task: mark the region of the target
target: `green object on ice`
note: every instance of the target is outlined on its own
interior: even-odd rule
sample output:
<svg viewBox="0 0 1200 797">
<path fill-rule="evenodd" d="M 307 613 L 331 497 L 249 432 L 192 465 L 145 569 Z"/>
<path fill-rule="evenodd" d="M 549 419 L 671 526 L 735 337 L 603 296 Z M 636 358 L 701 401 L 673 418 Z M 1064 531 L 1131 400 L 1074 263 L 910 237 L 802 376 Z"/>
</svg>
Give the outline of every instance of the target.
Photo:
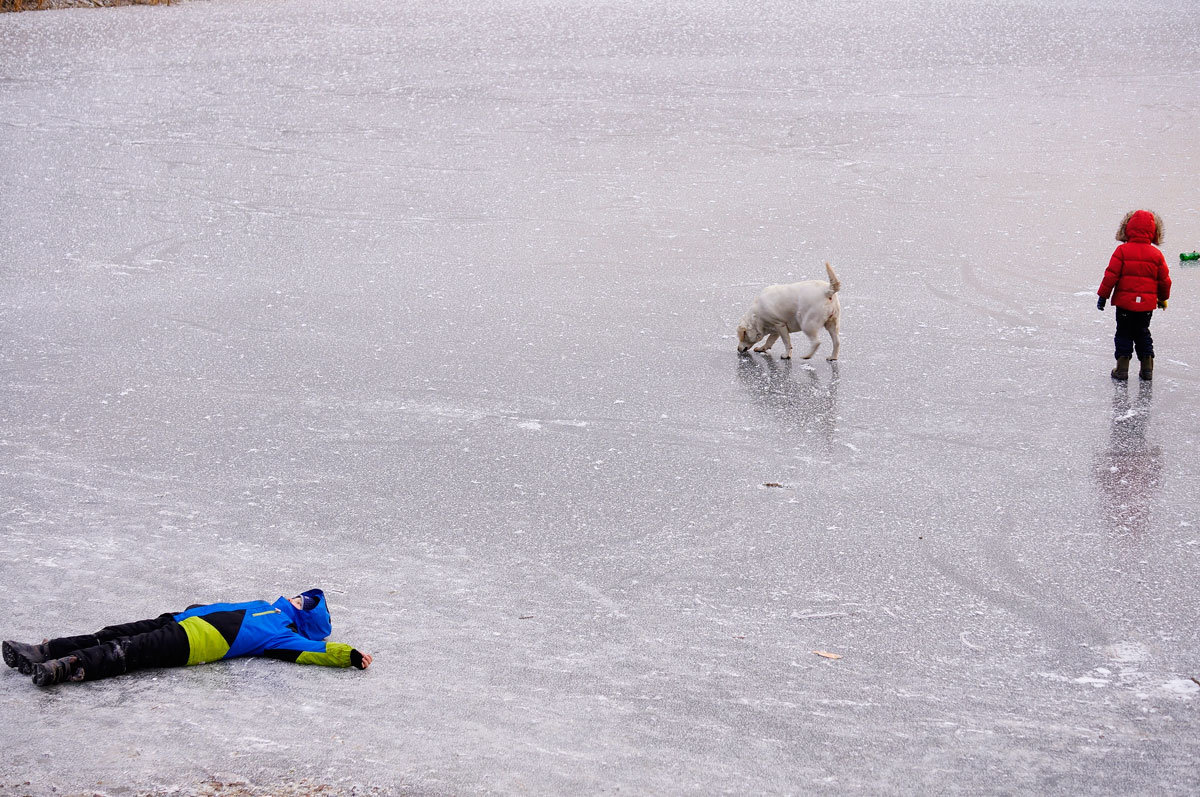
<svg viewBox="0 0 1200 797">
<path fill-rule="evenodd" d="M 1179 257 L 1181 261 L 1191 261 L 1200 260 L 1200 252 L 1193 251 L 1188 253 L 1180 253 Z"/>
</svg>

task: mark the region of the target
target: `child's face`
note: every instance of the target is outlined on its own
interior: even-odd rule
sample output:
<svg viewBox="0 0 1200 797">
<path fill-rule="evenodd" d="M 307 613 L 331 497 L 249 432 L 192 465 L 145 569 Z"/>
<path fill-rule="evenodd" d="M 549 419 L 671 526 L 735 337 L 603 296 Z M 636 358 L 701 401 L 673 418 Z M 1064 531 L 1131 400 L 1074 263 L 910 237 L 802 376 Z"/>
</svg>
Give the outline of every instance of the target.
<svg viewBox="0 0 1200 797">
<path fill-rule="evenodd" d="M 298 610 L 303 610 L 304 601 L 302 596 L 297 596 L 289 599 L 290 603 Z"/>
</svg>

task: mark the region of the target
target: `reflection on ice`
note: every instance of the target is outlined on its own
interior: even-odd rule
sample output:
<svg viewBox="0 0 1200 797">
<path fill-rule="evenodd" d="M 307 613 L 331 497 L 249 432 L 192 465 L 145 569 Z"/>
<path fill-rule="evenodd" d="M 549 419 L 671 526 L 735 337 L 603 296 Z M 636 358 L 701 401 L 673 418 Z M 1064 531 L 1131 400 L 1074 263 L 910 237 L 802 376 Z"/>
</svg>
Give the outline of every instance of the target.
<svg viewBox="0 0 1200 797">
<path fill-rule="evenodd" d="M 790 435 L 816 435 L 825 454 L 833 449 L 837 420 L 838 380 L 838 361 L 828 362 L 829 374 L 818 373 L 823 368 L 791 359 L 776 359 L 768 355 L 747 354 L 737 357 L 737 378 L 750 400 L 763 416 L 777 426 L 780 432 Z M 804 437 L 796 437 L 797 445 L 803 441 Z"/>
<path fill-rule="evenodd" d="M 1151 418 L 1152 382 L 1140 381 L 1136 388 L 1136 397 L 1131 398 L 1130 394 L 1135 388 L 1125 382 L 1115 383 L 1113 387 L 1111 419 L 1107 446 L 1098 452 L 1094 474 L 1100 488 L 1103 516 L 1115 534 L 1143 541 L 1149 528 L 1151 506 L 1161 485 L 1163 451 L 1161 446 L 1152 443 L 1146 438 Z"/>
</svg>

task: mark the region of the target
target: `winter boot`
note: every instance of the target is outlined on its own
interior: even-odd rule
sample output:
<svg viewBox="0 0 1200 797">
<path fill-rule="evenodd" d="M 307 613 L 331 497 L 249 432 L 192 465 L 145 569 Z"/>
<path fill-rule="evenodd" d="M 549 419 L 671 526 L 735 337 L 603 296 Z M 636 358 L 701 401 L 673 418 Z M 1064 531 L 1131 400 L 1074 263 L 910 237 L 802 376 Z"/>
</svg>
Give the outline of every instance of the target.
<svg viewBox="0 0 1200 797">
<path fill-rule="evenodd" d="M 83 667 L 79 665 L 79 657 L 71 655 L 62 658 L 52 659 L 32 665 L 32 680 L 37 686 L 42 687 L 69 681 L 83 681 L 85 675 Z"/>
<path fill-rule="evenodd" d="M 1111 378 L 1124 381 L 1128 379 L 1128 375 L 1131 356 L 1125 356 L 1116 358 L 1116 366 L 1111 373 Z"/>
<path fill-rule="evenodd" d="M 1141 380 L 1147 381 L 1151 381 L 1153 377 L 1154 357 L 1140 358 L 1140 365 L 1139 376 Z"/>
<path fill-rule="evenodd" d="M 23 675 L 30 675 L 34 664 L 40 663 L 49 658 L 46 642 L 37 645 L 33 645 L 11 641 L 2 641 L 2 651 L 4 662 L 10 667 L 18 669 Z"/>
</svg>

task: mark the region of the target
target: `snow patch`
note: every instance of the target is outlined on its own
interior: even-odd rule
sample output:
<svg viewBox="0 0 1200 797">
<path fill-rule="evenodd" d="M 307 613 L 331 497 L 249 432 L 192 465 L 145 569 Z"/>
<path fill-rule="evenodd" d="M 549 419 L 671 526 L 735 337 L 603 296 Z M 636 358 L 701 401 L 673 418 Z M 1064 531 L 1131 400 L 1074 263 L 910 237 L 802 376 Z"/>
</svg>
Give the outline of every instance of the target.
<svg viewBox="0 0 1200 797">
<path fill-rule="evenodd" d="M 1185 679 L 1181 678 L 1168 681 L 1159 687 L 1159 691 L 1172 695 L 1179 696 L 1189 699 L 1196 697 L 1200 692 L 1200 684 L 1190 679 Z"/>
<path fill-rule="evenodd" d="M 1112 660 L 1121 664 L 1135 664 L 1147 661 L 1150 657 L 1147 648 L 1140 643 L 1124 641 L 1126 642 L 1118 642 L 1108 646 L 1104 649 L 1105 655 Z"/>
</svg>

